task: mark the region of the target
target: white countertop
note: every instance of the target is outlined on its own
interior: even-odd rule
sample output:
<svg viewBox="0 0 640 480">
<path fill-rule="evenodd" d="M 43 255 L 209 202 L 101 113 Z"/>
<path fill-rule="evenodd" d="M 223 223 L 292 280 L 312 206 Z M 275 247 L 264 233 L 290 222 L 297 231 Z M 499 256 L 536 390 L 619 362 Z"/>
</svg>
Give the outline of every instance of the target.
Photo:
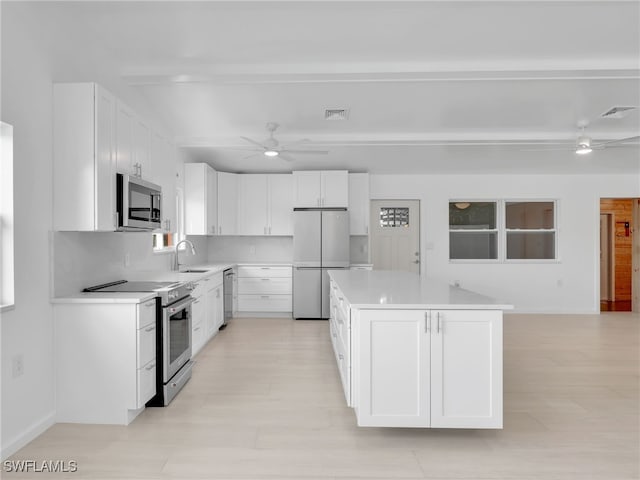
<svg viewBox="0 0 640 480">
<path fill-rule="evenodd" d="M 152 292 L 106 292 L 102 293 L 88 292 L 80 292 L 78 293 L 62 297 L 56 297 L 51 299 L 51 303 L 58 304 L 62 304 L 79 303 L 83 304 L 87 303 L 104 304 L 110 303 L 127 304 L 132 304 L 143 303 L 156 297 L 156 293 Z"/>
<path fill-rule="evenodd" d="M 506 310 L 514 307 L 496 299 L 438 281 L 407 272 L 393 271 L 339 270 L 329 270 L 329 275 L 336 283 L 353 308 L 398 309 L 465 309 Z"/>
</svg>

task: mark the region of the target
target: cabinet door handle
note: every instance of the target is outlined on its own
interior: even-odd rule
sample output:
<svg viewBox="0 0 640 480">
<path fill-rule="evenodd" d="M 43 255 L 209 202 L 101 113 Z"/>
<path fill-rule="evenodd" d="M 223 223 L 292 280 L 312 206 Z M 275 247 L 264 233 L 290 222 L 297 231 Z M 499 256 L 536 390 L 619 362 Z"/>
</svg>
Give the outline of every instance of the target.
<svg viewBox="0 0 640 480">
<path fill-rule="evenodd" d="M 424 316 L 425 318 L 425 333 L 428 333 L 429 331 L 429 312 L 425 312 Z"/>
<path fill-rule="evenodd" d="M 341 360 L 345 359 L 344 358 L 343 354 L 339 354 L 339 359 Z"/>
<path fill-rule="evenodd" d="M 154 326 L 152 326 L 147 328 L 146 327 L 145 332 L 150 332 L 154 330 L 155 330 L 156 327 Z"/>
<path fill-rule="evenodd" d="M 196 331 L 200 329 L 202 327 L 199 326 L 195 328 L 192 330 Z"/>
<path fill-rule="evenodd" d="M 145 307 L 151 307 L 155 306 L 155 300 L 153 300 L 144 304 Z"/>
<path fill-rule="evenodd" d="M 193 303 L 195 304 L 200 302 L 199 298 L 197 301 L 196 299 Z"/>
<path fill-rule="evenodd" d="M 204 281 L 206 282 L 210 281 L 210 278 L 205 278 Z"/>
<path fill-rule="evenodd" d="M 117 229 L 118 227 L 118 212 L 115 212 L 113 216 L 113 223 L 114 229 Z"/>
<path fill-rule="evenodd" d="M 146 367 L 145 366 L 145 370 L 149 371 L 153 369 L 156 365 L 155 362 L 151 364 Z"/>
<path fill-rule="evenodd" d="M 439 335 L 441 327 L 441 323 L 440 312 L 437 312 L 437 332 Z"/>
<path fill-rule="evenodd" d="M 222 229 L 220 225 L 219 228 L 219 234 L 222 234 Z"/>
</svg>

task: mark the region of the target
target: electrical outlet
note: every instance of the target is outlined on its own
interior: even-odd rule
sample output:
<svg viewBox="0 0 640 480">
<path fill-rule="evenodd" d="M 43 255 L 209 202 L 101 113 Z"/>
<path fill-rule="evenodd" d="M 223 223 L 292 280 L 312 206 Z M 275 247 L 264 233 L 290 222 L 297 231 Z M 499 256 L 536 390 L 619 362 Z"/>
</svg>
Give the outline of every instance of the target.
<svg viewBox="0 0 640 480">
<path fill-rule="evenodd" d="M 130 265 L 130 254 L 128 253 L 126 253 L 124 257 L 124 265 L 125 267 L 129 267 Z"/>
<path fill-rule="evenodd" d="M 12 361 L 12 374 L 13 378 L 16 378 L 22 376 L 24 372 L 24 367 L 23 356 L 22 354 L 18 354 L 13 356 Z"/>
<path fill-rule="evenodd" d="M 250 245 L 249 248 L 249 253 L 253 255 L 255 255 L 256 251 L 256 249 L 254 245 Z"/>
</svg>

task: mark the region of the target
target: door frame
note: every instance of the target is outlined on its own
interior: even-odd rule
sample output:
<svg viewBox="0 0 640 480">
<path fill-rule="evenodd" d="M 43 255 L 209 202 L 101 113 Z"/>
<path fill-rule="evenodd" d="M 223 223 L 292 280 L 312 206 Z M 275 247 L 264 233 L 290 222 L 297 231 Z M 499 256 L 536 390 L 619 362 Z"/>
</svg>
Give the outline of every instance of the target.
<svg viewBox="0 0 640 480">
<path fill-rule="evenodd" d="M 632 306 L 632 312 L 640 313 L 640 198 L 633 198 L 633 204 L 632 213 L 633 227 L 631 232 L 632 238 L 632 272 L 631 276 Z"/>
<path fill-rule="evenodd" d="M 384 201 L 416 201 L 418 204 L 418 217 L 420 224 L 418 230 L 418 248 L 420 261 L 418 265 L 418 275 L 422 275 L 426 270 L 426 264 L 423 252 L 427 250 L 422 246 L 423 232 L 424 225 L 422 219 L 422 201 L 420 198 L 412 197 L 393 197 L 376 198 L 372 197 L 369 198 L 369 224 L 368 247 L 369 257 L 370 261 L 373 261 L 373 241 L 372 243 L 373 235 L 373 225 L 371 224 L 373 208 L 373 202 Z"/>
<path fill-rule="evenodd" d="M 615 301 L 615 216 L 614 212 L 600 211 L 600 217 L 605 216 L 608 230 L 608 239 L 607 237 L 608 246 L 607 253 L 608 277 L 607 281 L 608 285 L 608 295 L 606 301 Z M 602 242 L 602 232 L 600 226 L 600 250 L 602 250 L 601 240 Z M 602 276 L 603 274 L 602 269 L 600 269 L 600 280 L 602 280 Z M 599 297 L 602 302 L 602 291 L 600 291 Z"/>
</svg>

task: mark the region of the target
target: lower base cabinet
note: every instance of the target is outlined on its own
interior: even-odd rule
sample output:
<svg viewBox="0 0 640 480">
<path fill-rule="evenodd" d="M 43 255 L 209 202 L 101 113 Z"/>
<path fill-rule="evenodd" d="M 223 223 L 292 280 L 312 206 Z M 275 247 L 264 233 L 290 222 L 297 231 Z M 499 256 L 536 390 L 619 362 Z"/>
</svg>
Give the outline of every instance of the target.
<svg viewBox="0 0 640 480">
<path fill-rule="evenodd" d="M 129 424 L 145 407 L 146 402 L 156 394 L 156 298 L 140 303 L 68 303 L 54 305 L 56 380 L 56 421 L 62 423 Z"/>
<path fill-rule="evenodd" d="M 290 314 L 292 310 L 292 266 L 274 265 L 242 265 L 238 267 L 237 282 L 237 309 L 240 315 L 251 316 L 258 316 L 262 314 Z"/>
<path fill-rule="evenodd" d="M 196 282 L 196 288 L 191 292 L 194 299 L 192 306 L 192 356 L 194 356 L 205 346 L 207 342 L 217 334 L 224 321 L 224 310 L 223 277 L 220 272 L 204 278 Z"/>
<path fill-rule="evenodd" d="M 502 312 L 486 310 L 356 310 L 353 322 L 354 348 L 354 393 L 356 400 L 354 404 L 360 426 L 426 427 L 441 428 L 502 428 Z"/>
</svg>

